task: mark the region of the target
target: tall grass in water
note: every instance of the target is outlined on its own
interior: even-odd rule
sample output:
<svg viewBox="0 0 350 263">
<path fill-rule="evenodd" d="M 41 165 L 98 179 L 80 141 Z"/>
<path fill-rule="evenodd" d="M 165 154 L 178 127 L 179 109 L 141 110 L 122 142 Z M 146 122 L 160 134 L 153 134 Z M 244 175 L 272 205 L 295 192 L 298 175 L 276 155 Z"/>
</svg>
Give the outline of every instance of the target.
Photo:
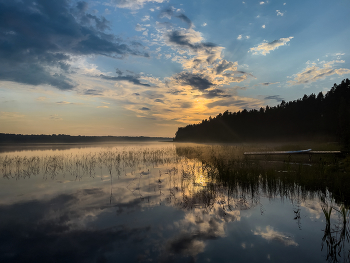
<svg viewBox="0 0 350 263">
<path fill-rule="evenodd" d="M 120 177 L 123 172 L 132 174 L 141 169 L 150 166 L 155 167 L 166 164 L 179 162 L 173 147 L 163 147 L 158 149 L 138 148 L 138 149 L 123 147 L 116 147 L 103 149 L 97 152 L 72 154 L 58 154 L 42 156 L 27 157 L 23 157 L 12 155 L 0 156 L 0 176 L 9 179 L 23 179 L 42 174 L 45 179 L 49 178 L 54 179 L 60 175 L 64 176 L 69 175 L 73 176 L 76 180 L 80 180 L 87 175 L 94 178 L 99 172 L 101 179 L 106 170 L 111 177 L 114 169 Z"/>
<path fill-rule="evenodd" d="M 326 225 L 324 231 L 324 235 L 322 239 L 322 251 L 326 244 L 327 260 L 330 262 L 338 262 L 342 259 L 343 262 L 349 262 L 350 258 L 350 250 L 346 251 L 346 244 L 349 245 L 350 240 L 349 217 L 349 209 L 343 204 L 338 208 L 334 206 L 325 204 L 321 207 L 324 214 L 325 220 Z M 333 209 L 336 214 L 332 215 Z"/>
<path fill-rule="evenodd" d="M 65 155 L 57 155 L 29 158 L 14 156 L 0 157 L 0 165 L 1 173 L 4 178 L 17 180 L 42 174 L 45 179 L 55 179 L 59 176 L 70 176 L 74 180 L 81 180 L 87 176 L 92 178 L 96 176 L 102 180 L 111 179 L 110 203 L 112 200 L 112 177 L 118 177 L 130 176 L 131 182 L 127 186 L 134 196 L 148 202 L 156 195 L 159 201 L 185 210 L 200 209 L 208 212 L 216 210 L 224 215 L 231 214 L 237 210 L 244 210 L 259 206 L 262 214 L 264 210 L 261 197 L 287 199 L 298 204 L 308 199 L 317 199 L 325 204 L 330 200 L 336 203 L 345 205 L 339 207 L 335 205 L 322 207 L 325 217 L 324 243 L 328 244 L 329 258 L 334 259 L 334 251 L 339 254 L 339 249 L 349 237 L 349 191 L 350 179 L 348 174 L 344 173 L 341 166 L 325 159 L 305 165 L 301 162 L 267 159 L 244 158 L 243 151 L 252 151 L 271 150 L 257 147 L 253 149 L 248 149 L 243 146 L 211 145 L 185 145 L 183 146 L 152 148 L 107 148 L 96 152 Z M 332 225 L 335 215 L 339 215 L 339 222 Z M 302 218 L 299 208 L 296 218 Z M 146 177 L 149 182 L 147 190 L 145 185 Z"/>
<path fill-rule="evenodd" d="M 262 195 L 271 198 L 287 198 L 293 203 L 299 203 L 314 199 L 322 203 L 322 209 L 325 219 L 324 235 L 322 239 L 322 250 L 325 244 L 327 248 L 327 258 L 328 262 L 350 261 L 349 242 L 349 233 L 350 177 L 339 164 L 342 160 L 335 162 L 333 158 L 324 158 L 305 164 L 301 163 L 287 162 L 272 159 L 268 160 L 264 159 L 245 158 L 225 146 L 216 146 L 219 150 L 213 150 L 214 147 L 202 146 L 199 154 L 196 148 L 179 147 L 177 151 L 179 155 L 198 160 L 203 164 L 212 183 L 208 189 L 203 189 L 203 193 L 196 193 L 196 197 L 206 194 L 216 200 L 220 197 L 220 189 L 227 189 L 226 200 L 232 200 L 229 207 L 235 206 L 241 210 L 256 205 L 261 205 L 260 199 Z M 300 210 L 299 208 L 295 219 L 301 220 Z M 334 217 L 338 217 L 338 221 L 334 221 Z"/>
</svg>

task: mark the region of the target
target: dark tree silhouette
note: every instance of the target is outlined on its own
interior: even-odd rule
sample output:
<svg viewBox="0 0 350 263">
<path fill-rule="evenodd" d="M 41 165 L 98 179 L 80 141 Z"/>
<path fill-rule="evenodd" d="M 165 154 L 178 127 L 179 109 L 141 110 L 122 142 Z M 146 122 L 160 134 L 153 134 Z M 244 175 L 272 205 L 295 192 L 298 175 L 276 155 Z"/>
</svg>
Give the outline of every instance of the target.
<svg viewBox="0 0 350 263">
<path fill-rule="evenodd" d="M 278 140 L 291 140 L 302 139 L 313 140 L 316 138 L 323 138 L 329 140 L 336 140 L 342 143 L 345 148 L 349 149 L 350 145 L 350 81 L 347 79 L 342 81 L 339 85 L 335 84 L 325 95 L 321 92 L 316 96 L 315 94 L 305 95 L 301 98 L 297 100 L 287 102 L 283 101 L 278 106 L 272 107 L 260 108 L 259 110 L 253 109 L 249 111 L 245 109 L 241 111 L 232 113 L 227 111 L 208 120 L 204 120 L 200 123 L 178 128 L 174 141 L 211 142 L 238 142 L 255 141 Z"/>
<path fill-rule="evenodd" d="M 31 135 L 16 134 L 0 133 L 0 143 L 10 143 L 8 144 L 17 143 L 84 143 L 107 142 L 130 141 L 136 142 L 147 141 L 170 141 L 172 138 L 160 137 L 149 137 L 139 136 L 137 137 L 121 136 L 72 136 L 63 134 L 59 134 L 45 135 L 44 134 L 38 135 L 33 134 Z"/>
</svg>

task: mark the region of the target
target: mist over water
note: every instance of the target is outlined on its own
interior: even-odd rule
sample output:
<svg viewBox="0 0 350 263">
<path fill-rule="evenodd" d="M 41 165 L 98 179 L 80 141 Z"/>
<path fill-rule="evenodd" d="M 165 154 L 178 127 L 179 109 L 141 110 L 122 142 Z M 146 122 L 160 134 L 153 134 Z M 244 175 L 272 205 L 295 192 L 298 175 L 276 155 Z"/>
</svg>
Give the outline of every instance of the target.
<svg viewBox="0 0 350 263">
<path fill-rule="evenodd" d="M 347 190 L 349 185 L 345 167 L 340 167 L 330 158 L 309 162 L 306 156 L 290 160 L 245 158 L 243 154 L 248 146 L 236 145 L 209 145 L 158 143 L 126 144 L 98 145 L 70 148 L 50 149 L 46 148 L 0 152 L 0 215 L 0 258 L 1 262 L 157 262 L 316 262 L 349 262 L 349 194 Z"/>
</svg>

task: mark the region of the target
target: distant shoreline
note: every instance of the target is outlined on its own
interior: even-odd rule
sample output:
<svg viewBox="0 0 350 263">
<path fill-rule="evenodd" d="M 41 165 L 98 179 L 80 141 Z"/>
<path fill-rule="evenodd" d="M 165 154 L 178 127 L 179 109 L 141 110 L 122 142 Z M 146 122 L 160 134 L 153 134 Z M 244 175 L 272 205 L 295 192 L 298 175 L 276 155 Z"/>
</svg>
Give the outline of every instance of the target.
<svg viewBox="0 0 350 263">
<path fill-rule="evenodd" d="M 62 134 L 42 135 L 30 135 L 14 134 L 0 133 L 0 145 L 17 144 L 48 144 L 46 143 L 55 144 L 62 144 L 66 143 L 70 144 L 75 143 L 85 143 L 118 142 L 149 142 L 153 141 L 164 142 L 172 142 L 174 138 L 166 137 L 157 137 L 135 136 L 74 136 Z"/>
</svg>

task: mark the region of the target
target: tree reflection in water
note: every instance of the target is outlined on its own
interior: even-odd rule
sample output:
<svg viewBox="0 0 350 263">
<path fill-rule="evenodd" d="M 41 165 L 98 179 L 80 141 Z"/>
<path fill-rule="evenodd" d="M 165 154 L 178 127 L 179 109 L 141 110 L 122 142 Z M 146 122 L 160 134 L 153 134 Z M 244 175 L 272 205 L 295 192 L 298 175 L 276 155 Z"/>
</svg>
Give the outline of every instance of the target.
<svg viewBox="0 0 350 263">
<path fill-rule="evenodd" d="M 255 205 L 260 204 L 260 196 L 266 196 L 273 199 L 278 198 L 284 199 L 287 198 L 295 205 L 294 214 L 298 224 L 299 229 L 301 229 L 301 214 L 300 203 L 308 199 L 318 198 L 321 202 L 326 224 L 322 241 L 322 251 L 326 243 L 327 254 L 326 261 L 333 262 L 350 262 L 349 237 L 349 218 L 350 214 L 349 209 L 350 194 L 349 187 L 349 176 L 332 160 L 328 162 L 320 158 L 320 162 L 309 165 L 304 165 L 300 163 L 293 165 L 288 161 L 267 163 L 266 160 L 260 161 L 255 159 L 251 160 L 238 157 L 235 151 L 232 151 L 232 147 L 218 146 L 215 147 L 209 147 L 205 150 L 199 150 L 195 148 L 183 148 L 179 147 L 177 150 L 178 154 L 201 160 L 209 175 L 213 180 L 212 189 L 219 188 L 223 186 L 227 187 L 227 201 L 231 195 L 236 204 L 242 202 L 248 210 L 250 205 Z M 336 215 L 332 215 L 332 210 L 336 212 Z M 330 223 L 335 220 L 334 224 Z M 221 191 L 213 191 L 217 193 Z"/>
<path fill-rule="evenodd" d="M 203 241 L 225 235 L 221 221 L 228 222 L 239 220 L 241 211 L 250 209 L 258 206 L 261 214 L 266 213 L 261 198 L 288 200 L 292 201 L 294 219 L 302 230 L 301 204 L 309 200 L 320 201 L 325 219 L 325 225 L 321 249 L 326 249 L 327 255 L 326 259 L 330 262 L 350 261 L 349 240 L 349 229 L 350 179 L 337 163 L 324 160 L 307 165 L 282 160 L 276 161 L 243 158 L 243 148 L 236 146 L 220 146 L 176 145 L 176 147 L 145 148 L 109 148 L 96 152 L 62 155 L 23 157 L 11 155 L 0 156 L 0 165 L 3 178 L 19 180 L 41 175 L 44 180 L 69 177 L 75 181 L 83 180 L 86 176 L 90 178 L 110 179 L 109 203 L 117 207 L 117 213 L 121 213 L 123 205 L 116 202 L 112 189 L 118 183 L 117 179 L 124 177 L 131 177 L 124 187 L 137 199 L 150 205 L 163 204 L 174 206 L 185 211 L 193 211 L 186 216 L 188 221 L 198 223 L 199 227 L 191 232 L 184 231 L 170 242 L 174 253 L 181 251 L 189 251 L 189 246 L 198 253 L 204 249 Z M 274 229 L 267 229 L 265 234 L 261 229 L 253 233 L 267 236 L 268 233 L 274 233 Z M 288 241 L 282 236 L 276 237 L 287 244 L 297 245 L 294 241 Z"/>
<path fill-rule="evenodd" d="M 326 246 L 327 256 L 327 262 L 340 262 L 342 257 L 345 263 L 350 260 L 350 250 L 346 251 L 345 244 L 349 243 L 350 236 L 349 232 L 349 209 L 342 204 L 338 209 L 331 205 L 325 203 L 322 208 L 326 221 L 326 225 L 324 231 L 324 235 L 322 239 L 322 251 Z M 334 210 L 337 214 L 335 219 L 331 220 L 332 212 Z M 332 225 L 331 221 L 334 221 Z"/>
</svg>

